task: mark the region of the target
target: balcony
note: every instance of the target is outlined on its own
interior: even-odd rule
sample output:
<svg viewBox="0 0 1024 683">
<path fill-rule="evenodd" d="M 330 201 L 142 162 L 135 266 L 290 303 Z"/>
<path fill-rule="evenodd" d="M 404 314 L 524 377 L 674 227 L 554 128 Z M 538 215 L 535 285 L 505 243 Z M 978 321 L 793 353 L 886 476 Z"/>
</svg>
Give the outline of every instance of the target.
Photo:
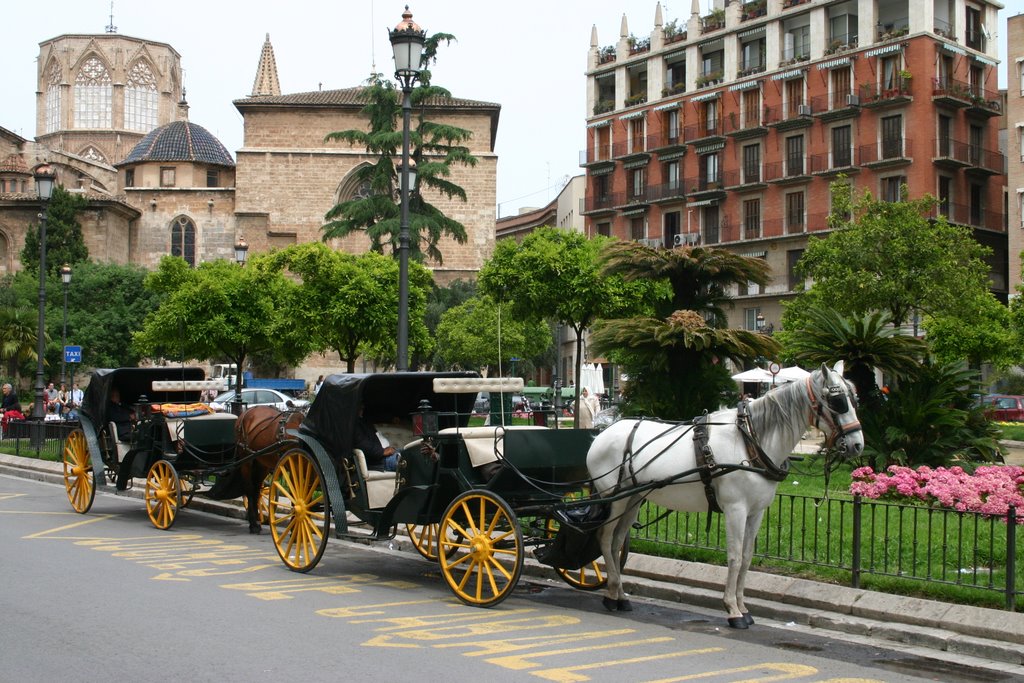
<svg viewBox="0 0 1024 683">
<path fill-rule="evenodd" d="M 685 197 L 685 189 L 686 185 L 684 181 L 676 181 L 648 187 L 647 196 L 650 202 L 655 203 L 660 203 L 674 201 L 682 201 Z"/>
<path fill-rule="evenodd" d="M 755 115 L 744 117 L 735 112 L 731 112 L 724 120 L 724 133 L 728 136 L 738 140 L 764 136 L 768 134 L 768 129 L 764 123 Z"/>
<path fill-rule="evenodd" d="M 726 28 L 725 27 L 725 13 L 724 9 L 715 9 L 710 14 L 700 18 L 702 31 L 702 35 Z"/>
<path fill-rule="evenodd" d="M 933 159 L 933 163 L 938 166 L 952 170 L 969 167 L 971 164 L 971 160 L 970 147 L 966 143 L 946 137 L 935 139 L 935 143 L 936 155 Z"/>
<path fill-rule="evenodd" d="M 955 42 L 958 40 L 952 24 L 936 17 L 934 20 L 934 25 L 933 32 L 937 35 L 946 38 Z"/>
<path fill-rule="evenodd" d="M 759 165 L 755 166 L 753 164 L 750 168 L 741 170 L 735 170 L 725 171 L 721 173 L 722 184 L 729 190 L 751 191 L 768 187 Z"/>
<path fill-rule="evenodd" d="M 808 181 L 810 177 L 807 172 L 807 165 L 802 157 L 768 163 L 764 165 L 763 179 L 769 183 L 780 185 L 796 184 Z"/>
<path fill-rule="evenodd" d="M 964 171 L 969 175 L 980 177 L 988 177 L 1003 174 L 1005 166 L 1005 156 L 997 150 L 988 150 L 975 145 L 967 145 L 968 165 Z"/>
<path fill-rule="evenodd" d="M 681 151 L 685 152 L 686 148 L 682 137 L 681 130 L 674 133 L 668 132 L 663 132 L 648 136 L 647 141 L 647 146 L 648 150 L 655 151 L 660 154 L 666 154 Z"/>
<path fill-rule="evenodd" d="M 747 21 L 762 17 L 767 14 L 767 0 L 752 0 L 741 5 L 741 21 Z"/>
<path fill-rule="evenodd" d="M 694 200 L 710 199 L 715 198 L 724 198 L 726 194 L 724 180 L 721 174 L 711 177 L 702 177 L 696 180 L 688 178 L 685 182 L 685 189 L 690 190 L 686 194 L 687 198 Z"/>
<path fill-rule="evenodd" d="M 649 138 L 640 138 L 633 140 L 628 140 L 617 142 L 613 144 L 611 153 L 613 159 L 620 159 L 636 157 L 637 158 L 649 157 L 646 143 Z"/>
<path fill-rule="evenodd" d="M 585 209 L 584 213 L 590 214 L 614 212 L 614 207 L 620 202 L 618 199 L 621 193 L 588 194 L 585 199 Z"/>
<path fill-rule="evenodd" d="M 969 106 L 972 102 L 971 89 L 968 83 L 950 78 L 932 78 L 932 100 L 937 103 L 951 107 L 961 108 Z"/>
<path fill-rule="evenodd" d="M 1004 232 L 1002 212 L 984 210 L 978 206 L 972 206 L 961 204 L 955 204 L 943 203 L 931 212 L 929 217 L 934 219 L 941 215 L 945 217 L 951 223 L 998 232 Z"/>
<path fill-rule="evenodd" d="M 909 30 L 909 17 L 902 17 L 883 24 L 879 23 L 876 27 L 876 42 L 883 42 L 897 39 L 908 34 Z"/>
<path fill-rule="evenodd" d="M 816 96 L 811 99 L 811 107 L 812 115 L 824 122 L 828 122 L 858 116 L 860 112 L 861 98 L 853 92 L 835 93 Z"/>
<path fill-rule="evenodd" d="M 845 154 L 841 152 L 837 153 L 833 152 L 811 155 L 810 160 L 810 169 L 812 174 L 816 176 L 827 177 L 841 174 L 848 175 L 859 173 L 859 149 L 848 150 Z"/>
<path fill-rule="evenodd" d="M 874 169 L 907 165 L 912 163 L 912 139 L 895 138 L 885 138 L 880 142 L 859 146 L 860 165 Z"/>
<path fill-rule="evenodd" d="M 688 144 L 724 142 L 725 140 L 722 121 L 719 119 L 712 121 L 706 121 L 696 125 L 688 126 L 683 129 L 683 135 L 684 141 Z"/>
<path fill-rule="evenodd" d="M 976 84 L 974 85 L 969 85 L 970 98 L 970 102 L 966 110 L 969 115 L 988 118 L 1002 115 L 1002 102 L 998 92 L 985 89 Z"/>
<path fill-rule="evenodd" d="M 781 132 L 796 129 L 810 127 L 813 123 L 811 105 L 800 104 L 787 107 L 780 106 L 766 107 L 762 121 L 764 125 Z"/>
<path fill-rule="evenodd" d="M 860 106 L 866 108 L 882 108 L 898 106 L 911 102 L 913 98 L 910 93 L 910 78 L 898 77 L 892 87 L 884 87 L 880 85 L 868 84 L 861 85 L 860 92 Z"/>
</svg>

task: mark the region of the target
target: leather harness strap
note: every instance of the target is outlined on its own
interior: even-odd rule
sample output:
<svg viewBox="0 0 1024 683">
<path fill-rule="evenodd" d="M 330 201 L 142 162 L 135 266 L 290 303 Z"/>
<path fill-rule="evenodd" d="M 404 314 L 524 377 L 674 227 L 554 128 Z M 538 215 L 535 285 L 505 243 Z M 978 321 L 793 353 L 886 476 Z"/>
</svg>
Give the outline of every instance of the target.
<svg viewBox="0 0 1024 683">
<path fill-rule="evenodd" d="M 752 466 L 761 470 L 764 477 L 772 481 L 780 482 L 788 478 L 789 466 L 788 459 L 779 467 L 763 450 L 758 442 L 751 420 L 749 401 L 745 400 L 739 403 L 737 407 L 737 425 L 743 437 L 749 460 Z"/>
<path fill-rule="evenodd" d="M 714 471 L 717 467 L 712 450 L 709 444 L 708 417 L 706 413 L 693 419 L 693 433 L 695 461 L 708 503 L 709 512 L 722 512 L 717 500 L 716 494 L 712 484 Z M 707 523 L 710 529 L 710 514 Z"/>
</svg>

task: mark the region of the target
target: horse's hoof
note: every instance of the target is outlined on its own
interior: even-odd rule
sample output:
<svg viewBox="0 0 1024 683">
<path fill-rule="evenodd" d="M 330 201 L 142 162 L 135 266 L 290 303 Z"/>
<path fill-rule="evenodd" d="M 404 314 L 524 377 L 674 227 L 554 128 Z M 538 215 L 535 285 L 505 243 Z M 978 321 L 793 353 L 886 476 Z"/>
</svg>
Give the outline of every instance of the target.
<svg viewBox="0 0 1024 683">
<path fill-rule="evenodd" d="M 606 610 L 611 612 L 618 611 L 620 602 L 607 597 L 604 597 L 602 601 L 603 606 Z"/>
<path fill-rule="evenodd" d="M 617 601 L 617 605 L 618 611 L 629 612 L 633 611 L 633 609 L 630 601 L 626 599 L 622 599 Z"/>
<path fill-rule="evenodd" d="M 742 616 L 738 617 L 728 617 L 728 624 L 730 628 L 739 629 L 748 629 L 748 623 L 746 619 Z"/>
<path fill-rule="evenodd" d="M 742 616 L 748 626 L 754 624 L 755 622 L 753 618 L 749 612 L 743 612 Z"/>
<path fill-rule="evenodd" d="M 261 534 L 261 526 L 250 526 L 249 529 L 249 533 L 253 535 L 256 535 Z"/>
</svg>

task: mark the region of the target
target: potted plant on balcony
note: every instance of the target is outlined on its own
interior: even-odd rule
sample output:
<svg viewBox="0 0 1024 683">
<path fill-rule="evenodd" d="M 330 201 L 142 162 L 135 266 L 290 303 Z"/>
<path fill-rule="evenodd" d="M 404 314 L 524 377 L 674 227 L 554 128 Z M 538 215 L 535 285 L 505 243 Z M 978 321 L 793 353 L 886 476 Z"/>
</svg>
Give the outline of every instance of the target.
<svg viewBox="0 0 1024 683">
<path fill-rule="evenodd" d="M 638 38 L 630 34 L 627 39 L 630 49 L 630 54 L 635 54 L 650 50 L 650 38 Z"/>
<path fill-rule="evenodd" d="M 664 39 L 666 43 L 673 43 L 686 38 L 686 33 L 685 29 L 680 27 L 677 19 L 674 19 L 664 25 L 663 29 L 664 33 Z"/>
<path fill-rule="evenodd" d="M 639 93 L 632 95 L 625 100 L 624 105 L 627 107 L 637 105 L 646 102 L 646 93 Z"/>
<path fill-rule="evenodd" d="M 724 9 L 719 8 L 711 11 L 712 12 L 702 18 L 703 31 L 710 31 L 722 28 L 725 24 L 725 13 Z"/>
<path fill-rule="evenodd" d="M 903 69 L 897 72 L 900 80 L 900 85 L 899 89 L 900 93 L 905 94 L 909 93 L 912 78 L 912 74 L 909 70 Z"/>
<path fill-rule="evenodd" d="M 760 17 L 766 15 L 766 4 L 767 0 L 751 0 L 742 4 L 742 14 L 741 19 L 744 21 Z"/>
<path fill-rule="evenodd" d="M 613 61 L 616 59 L 616 50 L 615 46 L 611 45 L 600 48 L 599 53 L 599 63 L 601 64 Z"/>
</svg>

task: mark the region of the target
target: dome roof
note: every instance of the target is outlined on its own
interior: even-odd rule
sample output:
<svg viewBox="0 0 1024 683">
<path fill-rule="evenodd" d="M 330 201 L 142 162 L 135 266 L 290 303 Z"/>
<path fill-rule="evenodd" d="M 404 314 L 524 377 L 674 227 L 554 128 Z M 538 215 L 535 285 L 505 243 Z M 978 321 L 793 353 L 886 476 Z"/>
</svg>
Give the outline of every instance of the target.
<svg viewBox="0 0 1024 683">
<path fill-rule="evenodd" d="M 234 167 L 235 163 L 231 155 L 220 141 L 203 127 L 185 120 L 179 120 L 161 126 L 149 132 L 118 165 L 156 161 L 162 162 L 181 161 Z"/>
</svg>

